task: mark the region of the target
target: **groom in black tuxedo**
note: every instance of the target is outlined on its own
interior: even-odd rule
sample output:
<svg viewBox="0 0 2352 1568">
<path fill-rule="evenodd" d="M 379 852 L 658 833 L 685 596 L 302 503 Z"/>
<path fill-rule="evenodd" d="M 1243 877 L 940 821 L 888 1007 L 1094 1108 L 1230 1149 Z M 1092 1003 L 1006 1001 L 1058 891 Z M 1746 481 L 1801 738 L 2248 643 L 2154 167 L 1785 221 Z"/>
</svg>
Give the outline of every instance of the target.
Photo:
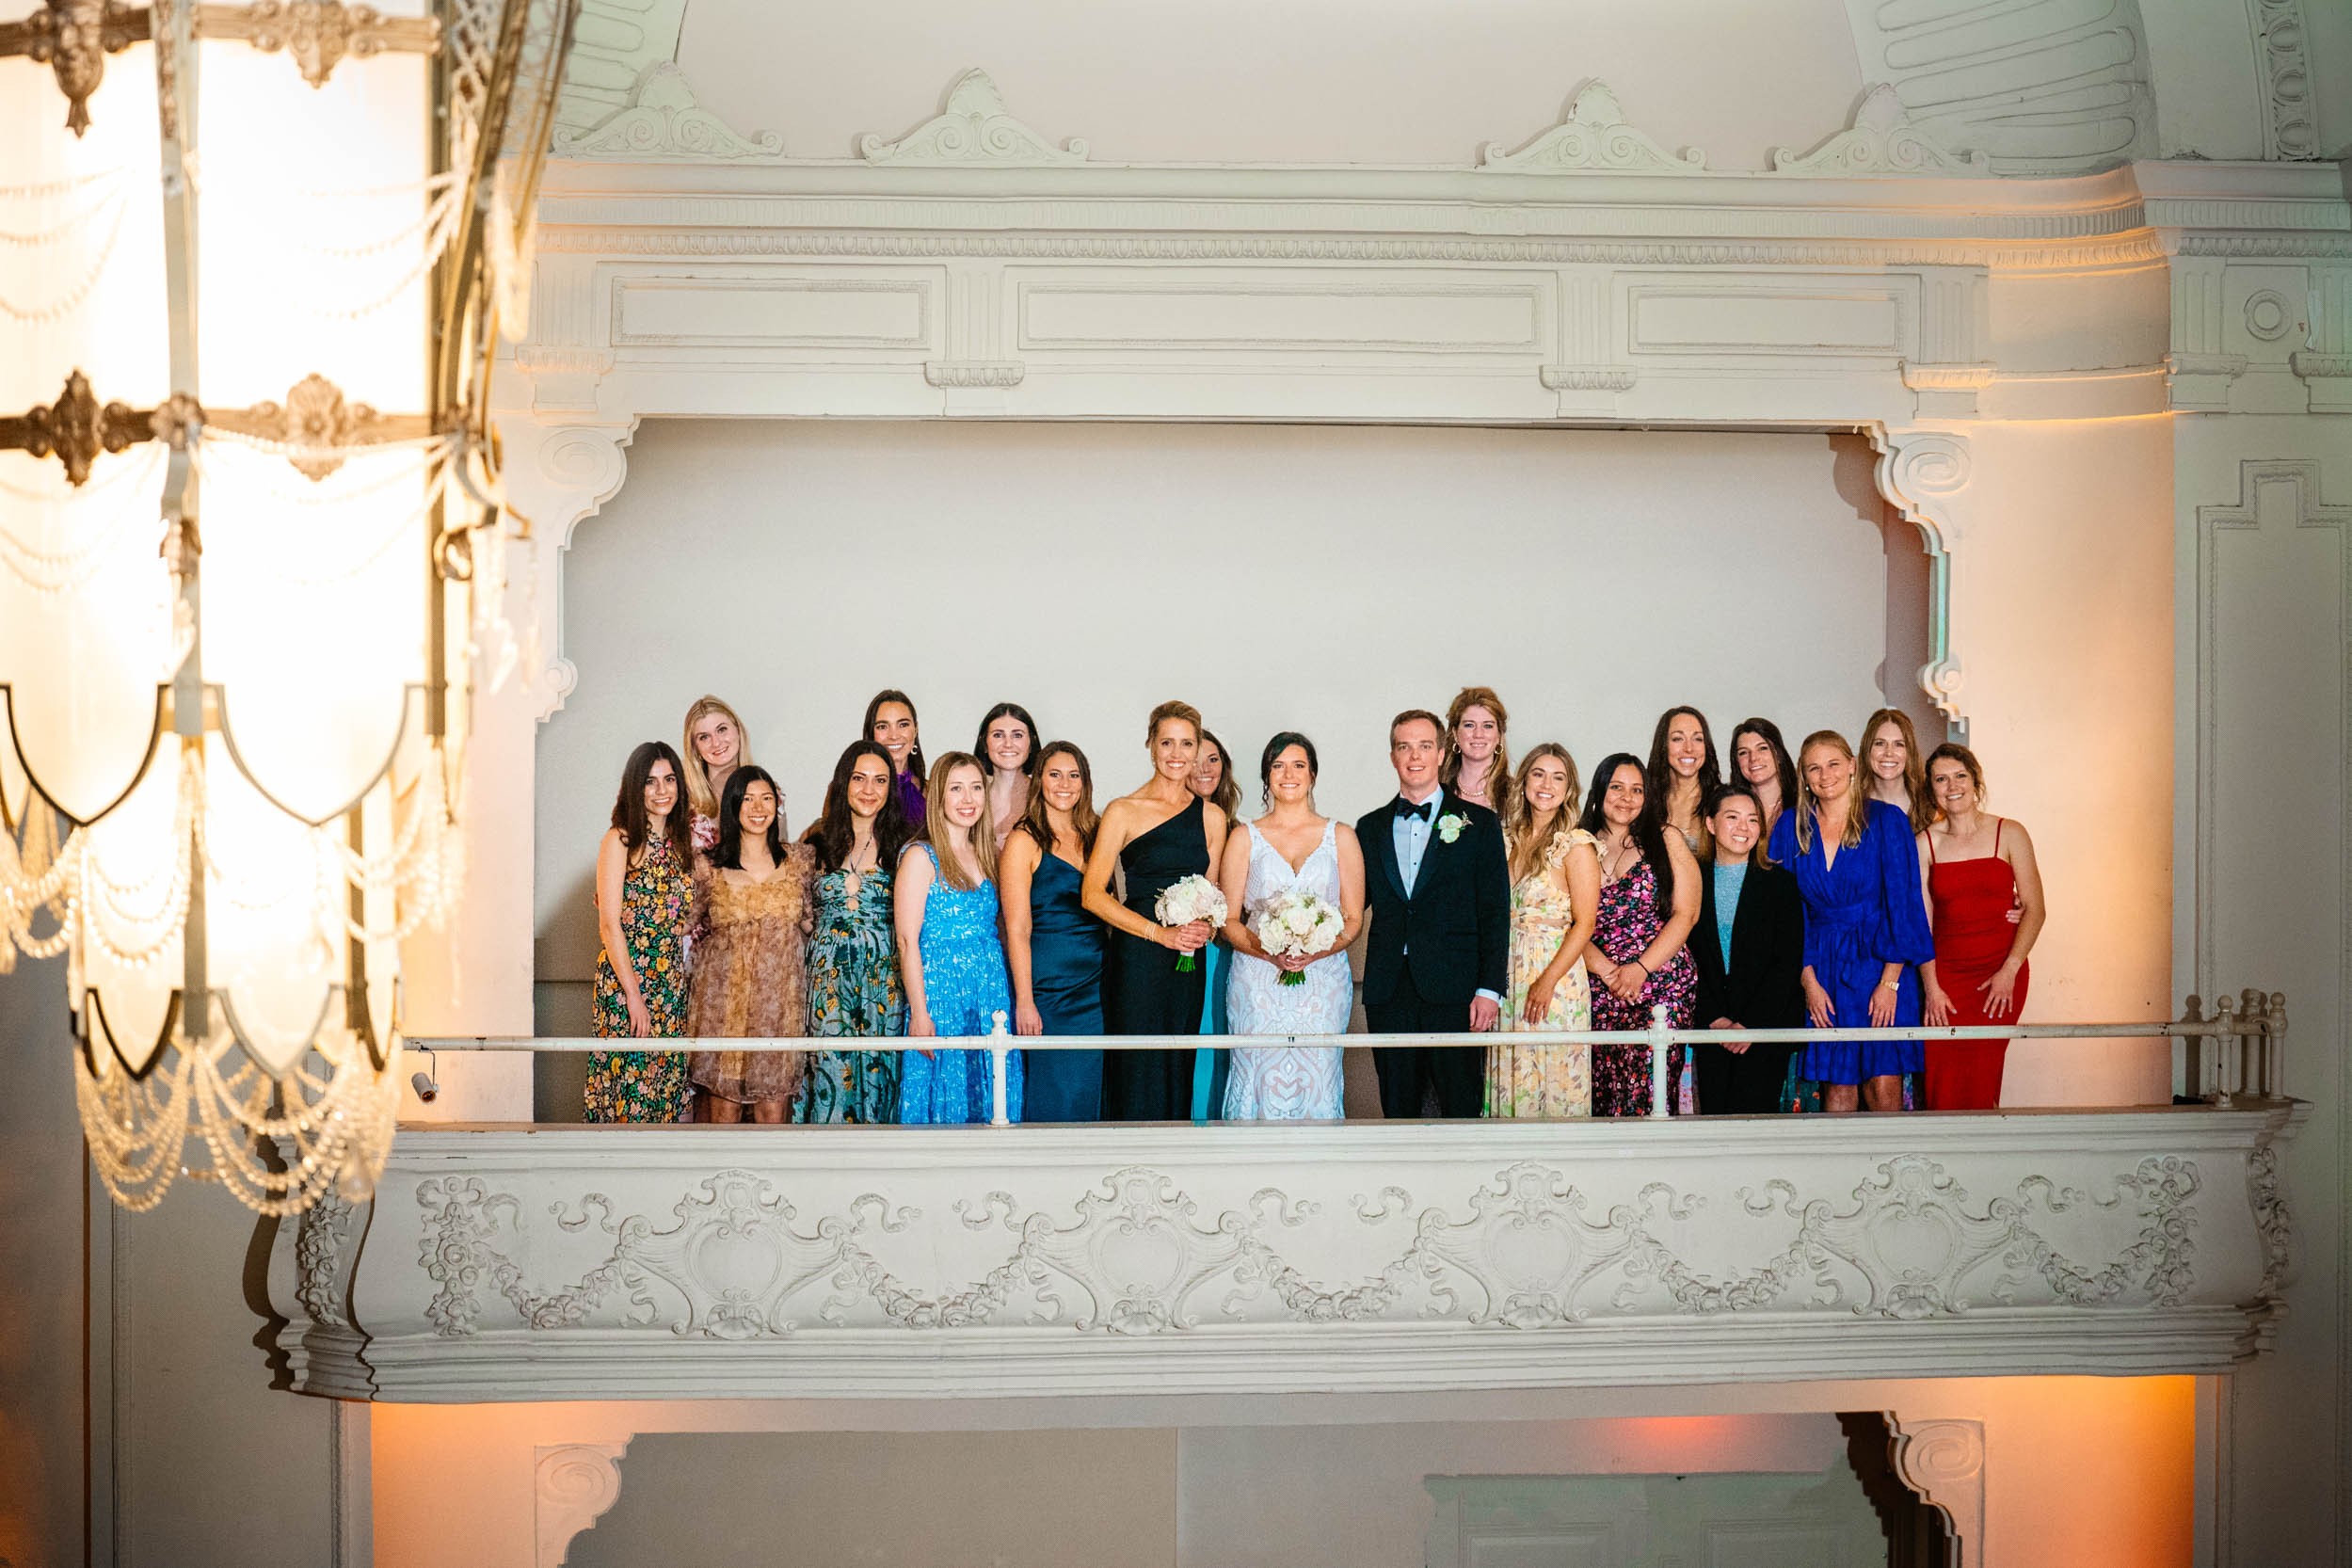
<svg viewBox="0 0 2352 1568">
<path fill-rule="evenodd" d="M 1390 727 L 1391 758 L 1400 784 L 1400 795 L 1355 824 L 1367 866 L 1368 904 L 1372 916 L 1362 990 L 1368 1027 L 1373 1032 L 1462 1032 L 1495 1029 L 1508 981 L 1509 872 L 1500 822 L 1493 810 L 1466 802 L 1439 785 L 1445 726 L 1435 714 L 1416 710 L 1399 714 Z M 1394 1047 L 1375 1050 L 1384 1115 L 1391 1120 L 1420 1116 L 1428 1086 L 1433 1083 L 1443 1117 L 1477 1118 L 1483 1101 L 1483 1050 L 1476 1047 Z"/>
</svg>

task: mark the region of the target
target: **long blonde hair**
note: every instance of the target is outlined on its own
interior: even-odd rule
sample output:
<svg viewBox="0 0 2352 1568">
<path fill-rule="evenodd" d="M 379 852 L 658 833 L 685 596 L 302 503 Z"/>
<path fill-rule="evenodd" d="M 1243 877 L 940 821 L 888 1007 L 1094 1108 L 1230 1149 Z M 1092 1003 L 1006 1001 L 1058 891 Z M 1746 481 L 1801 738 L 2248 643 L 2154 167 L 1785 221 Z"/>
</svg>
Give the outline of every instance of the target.
<svg viewBox="0 0 2352 1568">
<path fill-rule="evenodd" d="M 966 881 L 959 857 L 953 852 L 952 831 L 945 810 L 945 787 L 952 773 L 958 767 L 969 767 L 979 772 L 984 786 L 988 774 L 972 753 L 955 751 L 943 754 L 931 764 L 926 795 L 929 805 L 922 840 L 933 848 L 938 879 L 959 891 L 973 891 L 981 883 Z M 965 835 L 984 882 L 994 882 L 998 870 L 996 840 L 984 807 Z"/>
<path fill-rule="evenodd" d="M 1461 689 L 1448 709 L 1444 729 L 1445 755 L 1440 767 L 1440 784 L 1449 790 L 1456 785 L 1464 760 L 1456 742 L 1456 732 L 1463 716 L 1470 707 L 1484 707 L 1494 715 L 1497 731 L 1496 748 L 1489 767 L 1487 789 L 1492 797 L 1498 784 L 1507 789 L 1516 785 L 1507 744 L 1508 712 L 1496 693 L 1490 687 L 1471 686 Z M 1570 769 L 1573 779 L 1575 772 L 1572 762 Z"/>
<path fill-rule="evenodd" d="M 1809 853 L 1818 814 L 1824 803 L 1816 795 L 1802 769 L 1803 758 L 1816 746 L 1829 746 L 1855 763 L 1855 751 L 1841 733 L 1824 729 L 1808 735 L 1799 749 L 1795 832 L 1800 856 Z M 1867 822 L 1872 776 L 1856 761 L 1847 793 L 1848 817 L 1839 841 L 1841 850 L 1858 847 Z"/>
<path fill-rule="evenodd" d="M 1876 734 L 1883 725 L 1891 723 L 1896 727 L 1905 745 L 1904 787 L 1909 801 L 1908 813 L 1913 832 L 1922 830 L 1938 815 L 1926 781 L 1926 763 L 1912 721 L 1903 711 L 1883 707 L 1871 714 L 1861 733 L 1863 750 L 1866 754 L 1875 742 Z M 1870 783 L 1875 789 L 1876 774 L 1870 773 Z"/>
<path fill-rule="evenodd" d="M 685 716 L 680 750 L 687 804 L 694 814 L 714 819 L 720 815 L 720 804 L 694 739 L 696 727 L 702 716 L 716 713 L 728 719 L 737 730 L 737 754 L 734 764 L 738 769 L 752 762 L 746 728 L 730 705 L 712 695 L 705 695 L 691 705 Z"/>
<path fill-rule="evenodd" d="M 1577 827 L 1580 789 L 1579 771 L 1571 754 L 1558 742 L 1544 742 L 1531 748 L 1510 779 L 1502 814 L 1513 877 L 1526 875 L 1545 859 L 1555 844 Z M 1566 795 L 1541 844 L 1529 844 L 1534 813 L 1526 797 L 1527 781 L 1534 764 L 1544 758 L 1558 760 L 1566 773 Z"/>
</svg>

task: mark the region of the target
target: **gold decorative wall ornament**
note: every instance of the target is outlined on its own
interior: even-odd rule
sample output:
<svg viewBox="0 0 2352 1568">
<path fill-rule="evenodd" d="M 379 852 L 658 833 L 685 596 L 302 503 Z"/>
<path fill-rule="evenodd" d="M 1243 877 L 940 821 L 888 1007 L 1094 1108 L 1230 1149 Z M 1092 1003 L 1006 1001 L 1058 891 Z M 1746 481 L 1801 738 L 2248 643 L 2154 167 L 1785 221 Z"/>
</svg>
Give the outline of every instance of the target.
<svg viewBox="0 0 2352 1568">
<path fill-rule="evenodd" d="M 0 49 L 53 62 L 70 43 L 75 69 L 58 72 L 83 131 L 108 29 L 152 42 L 155 120 L 104 112 L 91 136 L 0 148 L 0 188 L 12 200 L 94 210 L 88 189 L 130 168 L 155 168 L 161 179 L 122 184 L 120 205 L 159 200 L 161 223 L 62 225 L 41 211 L 31 232 L 89 276 L 38 312 L 0 309 L 0 351 L 64 390 L 55 402 L 0 421 L 0 971 L 19 954 L 62 960 L 83 1133 L 101 1178 L 125 1207 L 152 1208 L 184 1170 L 272 1214 L 369 1193 L 390 1146 L 400 1089 L 400 944 L 447 917 L 464 883 L 465 703 L 515 640 L 503 616 L 507 518 L 487 414 L 488 369 L 501 336 L 520 333 L 537 179 L 576 0 L 440 0 L 431 21 L 398 22 L 336 0 L 263 0 L 246 8 L 158 0 L 137 12 L 51 0 L 39 17 L 0 31 Z M 395 48 L 430 53 L 431 67 L 352 91 L 312 93 L 340 62 Z M 301 72 L 238 72 L 235 90 L 200 102 L 206 54 L 247 46 L 292 55 Z M 103 401 L 99 391 L 139 390 L 143 402 Z"/>
<path fill-rule="evenodd" d="M 440 24 L 434 18 L 384 18 L 373 6 L 342 4 L 340 0 L 259 0 L 248 7 L 206 3 L 191 8 L 192 37 L 245 40 L 263 52 L 287 51 L 312 87 L 323 86 L 340 60 L 389 51 L 432 54 L 440 47 Z M 69 104 L 67 125 L 79 137 L 88 129 L 88 102 L 104 78 L 104 56 L 153 36 L 154 8 L 119 5 L 115 0 L 42 0 L 42 6 L 22 21 L 0 24 L 0 57 L 18 56 L 50 66 Z M 167 107 L 164 119 L 168 133 L 173 117 Z"/>
</svg>

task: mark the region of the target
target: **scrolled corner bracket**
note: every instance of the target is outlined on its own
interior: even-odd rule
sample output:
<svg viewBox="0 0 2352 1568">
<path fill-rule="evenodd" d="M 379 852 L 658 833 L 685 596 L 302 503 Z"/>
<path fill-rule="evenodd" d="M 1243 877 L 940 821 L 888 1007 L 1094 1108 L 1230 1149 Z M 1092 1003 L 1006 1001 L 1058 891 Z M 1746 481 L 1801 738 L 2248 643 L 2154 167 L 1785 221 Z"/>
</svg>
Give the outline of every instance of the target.
<svg viewBox="0 0 2352 1568">
<path fill-rule="evenodd" d="M 1962 437 L 1936 432 L 1890 432 L 1881 427 L 1872 429 L 1869 440 L 1880 455 L 1874 474 L 1880 494 L 1917 528 L 1929 559 L 1929 659 L 1918 670 L 1918 683 L 1937 712 L 1955 727 L 1965 723 L 1959 700 L 1964 674 L 1951 644 L 1953 551 L 1960 541 L 1960 530 L 1949 501 L 1967 487 L 1971 471 L 1970 448 Z"/>
<path fill-rule="evenodd" d="M 0 24 L 0 57 L 21 56 L 49 66 L 69 104 L 67 127 L 79 138 L 90 125 L 87 104 L 103 81 L 105 54 L 119 52 L 151 36 L 151 14 L 147 8 L 126 7 L 110 0 L 46 0 L 23 20 Z"/>
<path fill-rule="evenodd" d="M 1007 112 L 1000 92 L 984 71 L 975 68 L 964 72 L 948 88 L 941 113 L 894 141 L 869 132 L 856 139 L 857 155 L 869 165 L 895 164 L 937 166 L 1061 167 L 1083 165 L 1088 161 L 1088 142 L 1073 137 L 1057 149 L 1047 137 Z"/>
<path fill-rule="evenodd" d="M 158 437 L 160 417 L 177 413 L 174 408 L 140 411 L 120 402 L 99 403 L 86 375 L 77 368 L 69 374 L 59 398 L 53 405 L 38 406 L 20 416 L 0 416 L 0 449 L 23 451 L 37 458 L 56 456 L 63 466 L 69 484 L 78 488 L 87 483 L 96 459 L 102 453 L 120 453 L 133 444 Z"/>
<path fill-rule="evenodd" d="M 616 1502 L 620 1486 L 619 1462 L 626 1454 L 628 1442 L 580 1443 L 539 1447 L 535 1451 L 535 1568 L 563 1568 L 573 1537 L 594 1525 Z"/>
<path fill-rule="evenodd" d="M 194 30 L 200 38 L 243 40 L 263 53 L 285 52 L 294 59 L 305 81 L 314 88 L 322 87 L 345 57 L 361 58 L 385 51 L 431 55 L 440 48 L 440 24 L 437 18 L 386 18 L 370 5 L 344 5 L 341 0 L 257 0 L 250 6 L 202 4 L 194 9 Z"/>
<path fill-rule="evenodd" d="M 1573 97 L 1564 119 L 1516 149 L 1507 152 L 1498 141 L 1483 144 L 1477 168 L 1480 171 L 1545 173 L 1578 171 L 1688 174 L 1705 171 L 1705 153 L 1692 147 L 1677 154 L 1625 122 L 1624 111 L 1613 90 L 1598 78 L 1587 81 Z"/>
<path fill-rule="evenodd" d="M 1893 85 L 1879 82 L 1864 96 L 1850 125 L 1802 154 L 1786 146 L 1773 149 L 1770 174 L 1796 176 L 1930 176 L 1992 177 L 1991 161 L 1981 150 L 1957 155 L 1912 125 Z"/>
<path fill-rule="evenodd" d="M 1952 1544 L 1950 1568 L 1981 1568 L 1989 1561 L 1984 1536 L 1984 1484 L 1985 1452 L 1983 1427 L 1979 1421 L 1953 1419 L 1908 1419 L 1891 1411 L 1883 1413 L 1890 1434 L 1890 1460 L 1897 1477 L 1925 1502 L 1944 1514 Z"/>
</svg>

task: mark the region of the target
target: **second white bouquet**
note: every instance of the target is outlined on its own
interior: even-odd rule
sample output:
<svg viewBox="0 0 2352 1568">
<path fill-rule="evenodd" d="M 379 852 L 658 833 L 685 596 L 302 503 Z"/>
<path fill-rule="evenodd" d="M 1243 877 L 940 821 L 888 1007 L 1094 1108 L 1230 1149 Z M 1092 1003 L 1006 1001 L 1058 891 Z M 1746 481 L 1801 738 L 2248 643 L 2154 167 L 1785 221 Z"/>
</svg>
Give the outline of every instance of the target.
<svg viewBox="0 0 2352 1568">
<path fill-rule="evenodd" d="M 1193 874 L 1179 879 L 1159 894 L 1155 905 L 1156 920 L 1164 926 L 1176 927 L 1199 921 L 1221 927 L 1228 918 L 1228 905 L 1220 888 L 1205 875 Z M 1198 968 L 1194 953 L 1181 953 L 1175 967 L 1176 972 L 1187 972 Z"/>
<path fill-rule="evenodd" d="M 1345 926 L 1341 910 L 1304 887 L 1295 887 L 1262 905 L 1251 923 L 1252 932 L 1268 953 L 1276 957 L 1299 959 L 1318 957 L 1334 950 Z M 1304 971 L 1285 970 L 1279 982 L 1286 986 L 1304 984 Z"/>
</svg>

